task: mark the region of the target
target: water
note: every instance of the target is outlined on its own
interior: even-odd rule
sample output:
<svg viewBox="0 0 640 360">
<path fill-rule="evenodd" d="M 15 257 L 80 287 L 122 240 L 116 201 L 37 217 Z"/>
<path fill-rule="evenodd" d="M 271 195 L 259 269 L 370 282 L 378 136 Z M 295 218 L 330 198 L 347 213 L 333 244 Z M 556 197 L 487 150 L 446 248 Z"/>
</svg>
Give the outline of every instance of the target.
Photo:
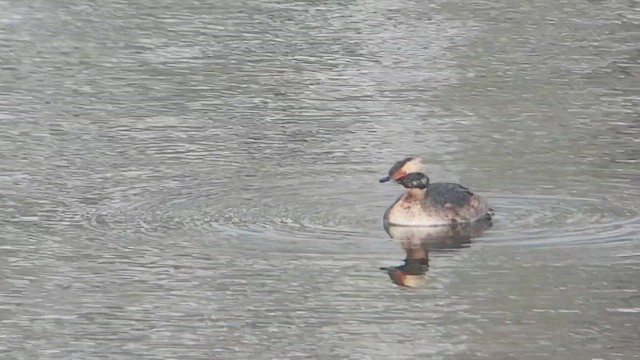
<svg viewBox="0 0 640 360">
<path fill-rule="evenodd" d="M 198 1 L 26 2 L 0 0 L 0 222 L 0 359 L 415 359 L 640 359 L 640 120 L 640 57 L 639 4 L 634 1 L 523 2 L 443 1 Z M 381 216 L 400 191 L 397 185 L 376 183 L 392 163 L 409 154 L 423 155 L 433 181 L 459 181 L 486 197 L 497 211 L 493 227 L 467 245 L 431 251 L 424 285 L 411 289 L 397 287 L 380 267 L 399 266 L 407 254 L 382 228 Z"/>
</svg>

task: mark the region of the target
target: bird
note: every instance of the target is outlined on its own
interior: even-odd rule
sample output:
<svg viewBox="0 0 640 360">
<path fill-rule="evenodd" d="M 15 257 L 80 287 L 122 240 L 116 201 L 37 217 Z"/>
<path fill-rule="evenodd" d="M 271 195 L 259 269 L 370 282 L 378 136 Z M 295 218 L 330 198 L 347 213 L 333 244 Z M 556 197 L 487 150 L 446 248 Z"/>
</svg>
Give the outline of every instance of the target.
<svg viewBox="0 0 640 360">
<path fill-rule="evenodd" d="M 473 193 L 465 186 L 455 183 L 447 183 L 441 182 L 431 183 L 429 178 L 425 173 L 425 168 L 420 157 L 408 157 L 393 164 L 386 177 L 380 178 L 379 182 L 386 182 L 392 180 L 406 188 L 406 192 L 399 197 L 386 211 L 383 218 L 385 229 L 391 226 L 433 226 L 454 225 L 474 222 L 480 220 L 491 220 L 494 212 L 485 199 Z"/>
</svg>

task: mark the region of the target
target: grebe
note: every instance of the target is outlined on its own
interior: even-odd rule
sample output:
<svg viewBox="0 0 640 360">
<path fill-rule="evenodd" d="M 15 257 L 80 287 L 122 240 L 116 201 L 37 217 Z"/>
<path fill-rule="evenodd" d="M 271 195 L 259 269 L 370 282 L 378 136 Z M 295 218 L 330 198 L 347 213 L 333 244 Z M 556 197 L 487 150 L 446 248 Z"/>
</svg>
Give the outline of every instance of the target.
<svg viewBox="0 0 640 360">
<path fill-rule="evenodd" d="M 482 197 L 474 194 L 468 189 L 460 184 L 450 183 L 430 183 L 428 176 L 424 172 L 424 167 L 420 158 L 409 157 L 396 163 L 390 170 L 387 176 L 378 181 L 383 182 L 394 180 L 406 188 L 406 193 L 399 197 L 384 214 L 384 224 L 386 230 L 390 225 L 409 226 L 428 226 L 451 225 L 472 222 L 483 219 L 491 219 L 493 211 Z"/>
</svg>

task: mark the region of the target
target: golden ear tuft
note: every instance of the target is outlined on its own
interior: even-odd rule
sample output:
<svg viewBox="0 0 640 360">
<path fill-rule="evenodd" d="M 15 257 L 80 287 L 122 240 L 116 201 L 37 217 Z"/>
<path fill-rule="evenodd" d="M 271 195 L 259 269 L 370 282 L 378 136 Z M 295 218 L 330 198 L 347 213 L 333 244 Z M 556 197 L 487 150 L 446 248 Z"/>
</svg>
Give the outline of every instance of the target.
<svg viewBox="0 0 640 360">
<path fill-rule="evenodd" d="M 423 162 L 423 159 L 419 157 L 416 157 L 406 163 L 402 168 L 406 173 L 423 172 L 425 172 L 425 166 Z"/>
</svg>

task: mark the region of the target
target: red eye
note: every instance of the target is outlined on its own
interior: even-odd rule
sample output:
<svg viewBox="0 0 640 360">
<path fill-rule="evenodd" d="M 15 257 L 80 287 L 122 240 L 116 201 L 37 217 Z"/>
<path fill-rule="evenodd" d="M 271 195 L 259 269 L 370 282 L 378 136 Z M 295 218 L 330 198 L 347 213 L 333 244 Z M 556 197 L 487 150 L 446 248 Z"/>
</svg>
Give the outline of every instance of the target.
<svg viewBox="0 0 640 360">
<path fill-rule="evenodd" d="M 394 180 L 397 179 L 404 177 L 407 173 L 404 171 L 399 171 L 395 173 L 393 177 Z"/>
</svg>

